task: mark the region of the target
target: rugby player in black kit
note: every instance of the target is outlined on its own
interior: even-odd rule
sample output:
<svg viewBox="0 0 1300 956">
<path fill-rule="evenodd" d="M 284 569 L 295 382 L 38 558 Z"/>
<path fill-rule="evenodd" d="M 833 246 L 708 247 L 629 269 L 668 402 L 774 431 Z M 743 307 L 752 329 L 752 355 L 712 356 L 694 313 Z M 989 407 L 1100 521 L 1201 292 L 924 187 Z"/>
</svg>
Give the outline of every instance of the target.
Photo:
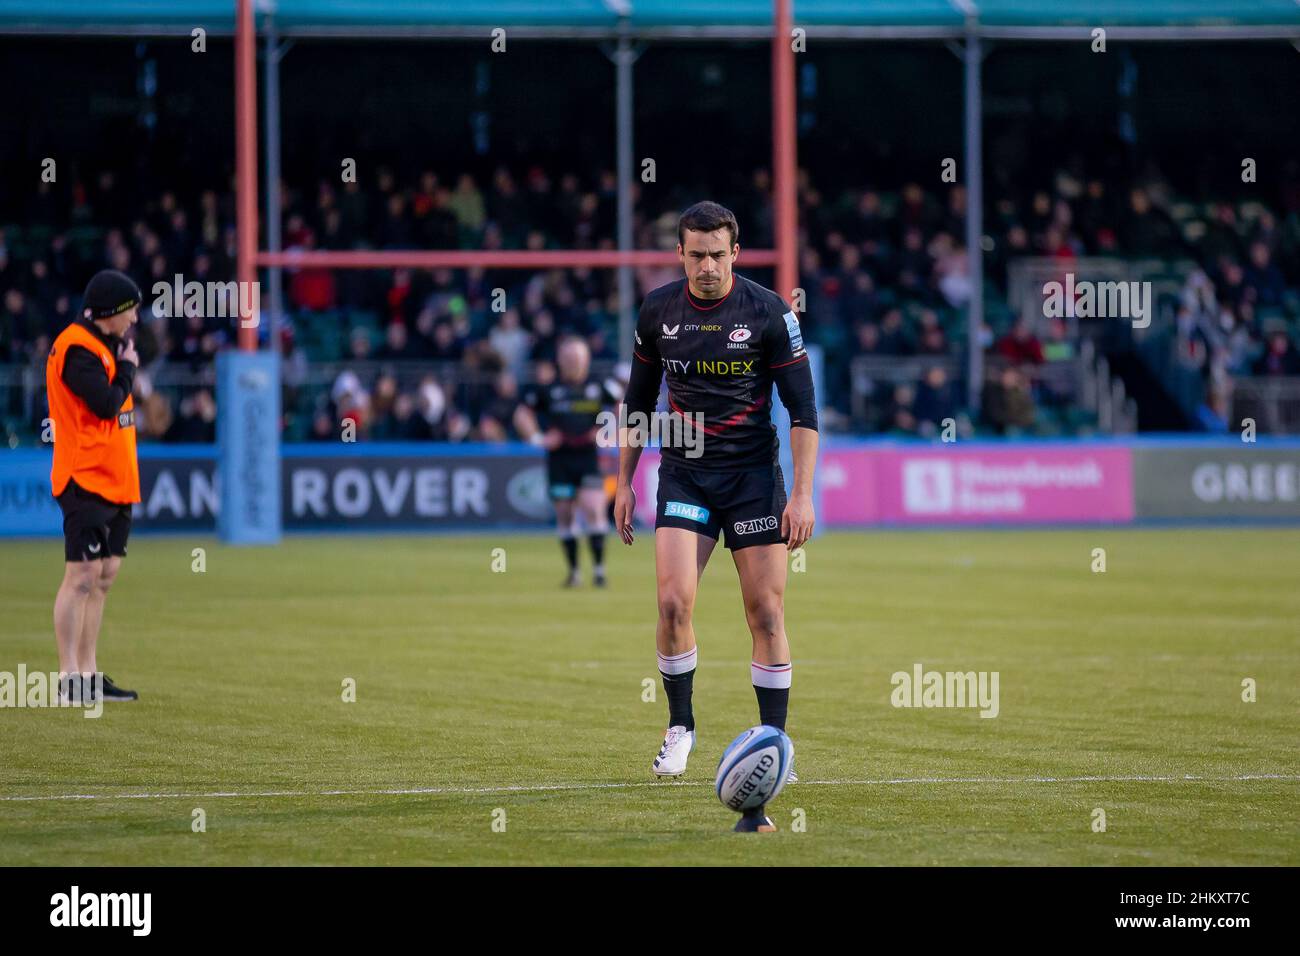
<svg viewBox="0 0 1300 956">
<path fill-rule="evenodd" d="M 529 390 L 514 416 L 515 427 L 526 440 L 547 450 L 547 488 L 556 512 L 557 530 L 568 567 L 565 587 L 579 586 L 577 518 L 582 517 L 593 561 L 592 583 L 601 588 L 607 583 L 604 561 L 604 542 L 608 529 L 606 491 L 597 453 L 598 414 L 618 403 L 618 387 L 612 382 L 602 382 L 590 376 L 590 350 L 584 340 L 575 337 L 563 339 L 557 349 L 558 376 L 556 382 Z"/>
<path fill-rule="evenodd" d="M 632 372 L 625 398 L 629 426 L 638 424 L 634 413 L 654 413 L 662 376 L 667 375 L 669 410 L 701 424 L 703 435 L 696 450 L 664 444 L 659 472 L 655 540 L 658 610 L 656 638 L 659 665 L 669 705 L 669 728 L 651 769 L 659 776 L 681 776 L 696 742 L 691 690 L 698 657 L 692 618 L 698 583 L 721 532 L 737 569 L 748 626 L 753 640 L 751 675 L 762 723 L 785 729 L 792 669 L 784 621 L 783 599 L 787 577 L 787 551 L 803 546 L 814 528 L 812 489 L 818 439 L 813 383 L 797 317 L 779 295 L 731 271 L 739 251 L 737 221 L 730 211 L 715 203 L 702 201 L 680 217 L 678 251 L 686 277 L 651 291 L 642 303 L 635 336 Z M 614 518 L 621 538 L 632 544 L 635 500 L 631 482 L 645 441 L 632 426 L 620 430 L 620 455 Z M 794 477 L 788 501 L 779 464 L 776 431 L 770 417 L 773 384 L 790 414 Z"/>
</svg>

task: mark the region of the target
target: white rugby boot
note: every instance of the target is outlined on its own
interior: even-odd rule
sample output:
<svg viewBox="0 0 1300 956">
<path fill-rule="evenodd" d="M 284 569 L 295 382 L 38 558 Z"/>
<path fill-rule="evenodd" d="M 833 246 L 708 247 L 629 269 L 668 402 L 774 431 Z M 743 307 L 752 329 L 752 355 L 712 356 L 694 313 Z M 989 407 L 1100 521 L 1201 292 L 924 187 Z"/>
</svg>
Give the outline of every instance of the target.
<svg viewBox="0 0 1300 956">
<path fill-rule="evenodd" d="M 652 765 L 652 769 L 655 774 L 662 777 L 674 777 L 682 775 L 686 771 L 688 757 L 695 747 L 696 733 L 680 725 L 668 728 L 661 748 Z"/>
</svg>

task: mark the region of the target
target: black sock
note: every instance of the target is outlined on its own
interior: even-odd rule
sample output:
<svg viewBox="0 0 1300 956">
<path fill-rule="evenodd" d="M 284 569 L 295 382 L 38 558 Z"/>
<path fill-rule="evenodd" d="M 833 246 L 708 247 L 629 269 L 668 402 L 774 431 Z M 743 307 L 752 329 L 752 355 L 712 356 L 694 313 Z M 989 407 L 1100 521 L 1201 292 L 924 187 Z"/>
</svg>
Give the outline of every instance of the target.
<svg viewBox="0 0 1300 956">
<path fill-rule="evenodd" d="M 792 664 L 761 664 L 756 661 L 751 661 L 751 677 L 758 703 L 761 724 L 773 726 L 784 731 L 787 717 L 789 695 L 792 675 Z"/>
<path fill-rule="evenodd" d="M 567 561 L 570 571 L 576 570 L 578 563 L 578 556 L 577 541 L 574 536 L 565 536 L 560 539 Z"/>
<path fill-rule="evenodd" d="M 669 703 L 669 726 L 684 726 L 689 732 L 695 729 L 692 706 L 693 680 L 695 669 L 681 674 L 671 675 L 661 672 L 663 684 Z"/>
<path fill-rule="evenodd" d="M 604 546 L 605 534 L 590 534 L 588 540 L 593 559 L 593 563 L 597 566 L 603 566 Z"/>
<path fill-rule="evenodd" d="M 757 697 L 761 724 L 772 726 L 784 731 L 787 717 L 790 688 L 774 688 L 755 686 L 754 689 Z"/>
</svg>

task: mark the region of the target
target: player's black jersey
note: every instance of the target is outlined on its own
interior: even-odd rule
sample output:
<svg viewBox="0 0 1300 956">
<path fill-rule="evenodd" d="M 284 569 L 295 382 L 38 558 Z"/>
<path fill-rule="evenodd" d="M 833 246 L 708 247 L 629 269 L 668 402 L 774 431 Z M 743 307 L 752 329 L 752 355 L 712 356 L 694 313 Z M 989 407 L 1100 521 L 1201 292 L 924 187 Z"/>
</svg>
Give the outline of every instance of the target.
<svg viewBox="0 0 1300 956">
<path fill-rule="evenodd" d="M 585 381 L 577 384 L 557 380 L 549 385 L 540 385 L 528 390 L 524 396 L 524 401 L 537 415 L 542 429 L 556 429 L 562 433 L 563 441 L 559 450 L 587 449 L 596 447 L 596 431 L 599 427 L 598 416 L 601 411 L 616 405 L 619 400 L 619 395 L 613 383 L 590 377 Z"/>
<path fill-rule="evenodd" d="M 642 304 L 635 337 L 633 382 L 628 391 L 628 411 L 637 409 L 632 384 L 640 390 L 647 371 L 651 370 L 656 397 L 660 373 L 667 376 L 669 410 L 685 415 L 702 414 L 704 433 L 699 457 L 690 457 L 685 449 L 664 442 L 662 458 L 676 466 L 709 470 L 747 469 L 772 465 L 777 456 L 776 430 L 771 419 L 772 387 L 775 380 L 794 424 L 817 428 L 810 370 L 797 317 L 779 295 L 733 272 L 732 288 L 718 300 L 701 300 L 689 295 L 686 277 L 651 291 Z"/>
</svg>

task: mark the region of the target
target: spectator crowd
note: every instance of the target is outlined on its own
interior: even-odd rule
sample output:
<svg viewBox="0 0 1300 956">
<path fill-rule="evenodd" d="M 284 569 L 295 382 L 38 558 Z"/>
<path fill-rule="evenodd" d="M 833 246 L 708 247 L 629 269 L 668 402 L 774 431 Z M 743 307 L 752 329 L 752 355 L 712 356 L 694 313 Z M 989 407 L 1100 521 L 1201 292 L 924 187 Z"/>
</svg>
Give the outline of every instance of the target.
<svg viewBox="0 0 1300 956">
<path fill-rule="evenodd" d="M 1281 209 L 1218 200 L 1207 220 L 1183 221 L 1172 213 L 1182 201 L 1157 174 L 1125 188 L 1075 168 L 1058 170 L 1048 186 L 993 196 L 985 214 L 986 323 L 979 344 L 993 360 L 975 420 L 966 422 L 960 369 L 966 334 L 965 310 L 974 292 L 965 243 L 966 191 L 960 184 L 844 188 L 828 194 L 801 169 L 798 193 L 805 338 L 824 348 L 826 422 L 830 428 L 931 435 L 949 418 L 1002 434 L 1031 431 L 1044 408 L 1067 407 L 1074 397 L 1056 390 L 1041 368 L 1078 355 L 1078 331 L 1059 318 L 1032 322 L 1012 314 L 1005 301 L 1010 263 L 1020 256 L 1047 256 L 1063 263 L 1098 254 L 1194 262 L 1175 305 L 1171 345 L 1183 365 L 1201 371 L 1211 406 L 1222 409 L 1233 376 L 1300 374 L 1294 339 L 1300 278 L 1300 175 L 1293 166 Z M 565 334 L 585 338 L 600 369 L 617 362 L 617 297 L 614 271 L 583 268 L 544 270 L 449 269 L 343 270 L 303 268 L 285 271 L 285 310 L 274 345 L 283 354 L 287 440 L 335 440 L 347 421 L 361 438 L 500 441 L 515 438 L 511 413 L 523 389 L 553 376 L 556 343 Z M 213 358 L 233 343 L 233 323 L 173 297 L 174 280 L 223 283 L 234 278 L 234 196 L 229 188 L 125 189 L 118 170 L 105 169 L 63 187 L 43 183 L 0 230 L 0 369 L 8 369 L 0 412 L 13 420 L 20 370 L 41 370 L 52 339 L 74 314 L 87 276 L 107 265 L 134 276 L 146 294 L 138 340 L 143 365 L 137 383 L 141 434 L 162 441 L 209 441 L 214 434 Z M 612 172 L 498 167 L 485 176 L 426 170 L 407 183 L 384 167 L 349 183 L 286 184 L 282 223 L 286 249 L 519 249 L 614 248 L 616 183 Z M 739 269 L 770 286 L 771 272 L 746 270 L 743 249 L 772 245 L 771 175 L 758 168 L 735 195 L 715 196 L 735 210 L 742 226 Z M 636 247 L 672 248 L 678 209 L 695 198 L 664 192 L 657 201 L 636 184 Z M 854 408 L 854 361 L 860 357 L 909 361 L 918 371 L 910 382 L 869 381 L 865 411 Z M 681 274 L 672 267 L 637 269 L 637 296 Z M 26 428 L 37 434 L 44 406 L 30 409 Z"/>
</svg>

